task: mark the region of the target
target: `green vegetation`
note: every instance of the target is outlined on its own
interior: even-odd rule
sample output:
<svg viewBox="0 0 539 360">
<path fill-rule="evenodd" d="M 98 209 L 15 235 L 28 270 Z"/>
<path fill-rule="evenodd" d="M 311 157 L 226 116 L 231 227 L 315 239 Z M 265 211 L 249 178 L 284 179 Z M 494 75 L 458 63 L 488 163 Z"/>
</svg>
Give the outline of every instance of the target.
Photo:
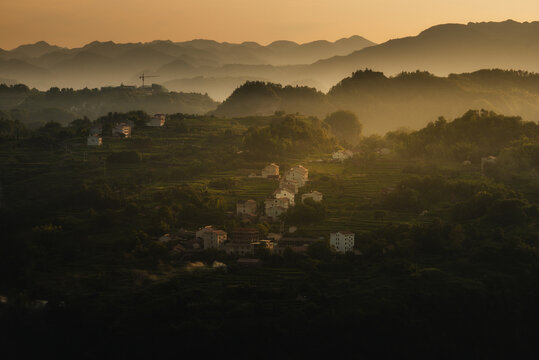
<svg viewBox="0 0 539 360">
<path fill-rule="evenodd" d="M 281 109 L 288 113 L 298 113 L 323 118 L 334 111 L 345 110 L 355 113 L 363 125 L 364 131 L 370 134 L 392 131 L 404 125 L 416 129 L 422 128 L 429 122 L 441 115 L 447 118 L 454 118 L 464 113 L 469 109 L 489 109 L 499 113 L 510 115 L 519 115 L 528 120 L 538 119 L 539 112 L 539 74 L 520 71 L 482 70 L 472 73 L 452 74 L 447 77 L 441 77 L 425 72 L 404 72 L 395 76 L 389 77 L 380 72 L 365 69 L 356 72 L 340 81 L 331 88 L 327 94 L 318 93 L 314 88 L 294 87 L 283 87 L 275 84 L 258 82 L 245 84 L 237 90 L 213 112 L 220 116 L 268 115 Z"/>
<path fill-rule="evenodd" d="M 324 121 L 330 125 L 331 130 L 339 140 L 341 142 L 345 144 L 355 145 L 359 142 L 362 128 L 362 126 L 357 117 L 354 113 L 347 111 L 340 111 L 330 114 Z"/>
<path fill-rule="evenodd" d="M 206 95 L 192 93 L 170 92 L 161 87 L 146 88 L 124 87 L 104 87 L 100 89 L 88 89 L 74 90 L 70 88 L 60 89 L 54 86 L 47 91 L 30 89 L 24 85 L 10 85 L 0 84 L 0 118 L 19 121 L 36 127 L 50 121 L 58 122 L 65 125 L 80 117 L 86 117 L 95 118 L 111 112 L 126 112 L 136 109 L 141 109 L 151 114 L 156 113 L 182 113 L 203 114 L 215 109 L 218 104 Z"/>
<path fill-rule="evenodd" d="M 9 304 L 0 304 L 1 337 L 17 345 L 31 331 L 36 346 L 21 352 L 62 347 L 63 352 L 91 358 L 106 356 L 158 356 L 179 349 L 217 355 L 236 339 L 247 339 L 242 348 L 247 357 L 255 357 L 265 345 L 272 356 L 339 354 L 342 343 L 355 344 L 366 357 L 408 357 L 415 353 L 461 355 L 471 349 L 489 357 L 537 354 L 531 344 L 538 333 L 536 312 L 539 240 L 538 125 L 487 111 L 470 111 L 451 122 L 441 119 L 416 132 L 397 132 L 361 138 L 354 157 L 341 163 L 331 161 L 331 152 L 344 142 L 330 136 L 329 125 L 315 118 L 281 114 L 233 119 L 177 114 L 169 116 L 164 127 L 144 127 L 144 112 L 110 113 L 94 121 L 82 117 L 65 126 L 52 121 L 34 130 L 10 119 L 0 121 L 0 294 L 9 297 Z M 259 217 L 250 220 L 233 218 L 236 200 L 254 199 L 260 204 L 278 185 L 277 181 L 249 176 L 274 160 L 282 169 L 300 163 L 309 169 L 309 181 L 297 196 L 317 189 L 325 198 L 320 204 L 308 199 L 283 214 L 284 228 L 298 227 L 291 236 L 316 238 L 303 254 L 286 249 L 281 256 L 258 249 L 257 256 L 265 261 L 260 267 L 241 267 L 237 257 L 220 251 L 182 251 L 177 240 L 158 242 L 163 233 L 180 234 L 211 224 L 228 231 L 239 226 L 256 226 L 263 233 L 280 231 L 280 223 L 269 224 Z M 111 127 L 116 121 L 134 121 L 133 138 L 104 137 L 102 147 L 87 147 L 85 138 L 91 126 Z M 354 254 L 336 255 L 327 243 L 330 231 L 349 230 L 356 234 Z M 496 156 L 498 160 L 481 170 L 480 157 Z M 44 310 L 35 310 L 36 298 L 50 301 Z"/>
</svg>

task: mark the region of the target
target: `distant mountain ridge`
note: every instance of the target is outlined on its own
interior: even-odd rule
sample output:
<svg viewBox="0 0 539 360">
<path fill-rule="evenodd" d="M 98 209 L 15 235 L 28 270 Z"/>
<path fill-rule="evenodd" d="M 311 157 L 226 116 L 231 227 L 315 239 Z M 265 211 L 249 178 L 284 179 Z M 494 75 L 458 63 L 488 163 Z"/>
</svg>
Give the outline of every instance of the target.
<svg viewBox="0 0 539 360">
<path fill-rule="evenodd" d="M 495 68 L 539 72 L 539 21 L 521 23 L 508 20 L 503 22 L 488 22 L 461 24 L 446 24 L 434 26 L 425 30 L 416 36 L 391 40 L 379 45 L 359 50 L 345 56 L 338 56 L 318 61 L 304 69 L 306 77 L 316 73 L 318 81 L 331 84 L 359 69 L 369 68 L 393 75 L 403 71 L 425 70 L 441 76 L 453 73 L 469 72 L 482 69 Z"/>
<path fill-rule="evenodd" d="M 34 44 L 22 45 L 10 51 L 0 49 L 0 78 L 14 78 L 28 85 L 44 89 L 54 86 L 80 88 L 118 85 L 122 83 L 139 84 L 138 76 L 143 72 L 160 77 L 153 82 L 164 83 L 168 81 L 194 79 L 202 78 L 230 79 L 229 86 L 224 88 L 220 85 L 217 93 L 210 88 L 206 91 L 218 98 L 228 96 L 240 79 L 251 76 L 257 78 L 272 76 L 280 72 L 279 66 L 306 64 L 337 55 L 345 55 L 376 44 L 359 36 L 354 36 L 333 42 L 325 41 L 318 41 L 302 44 L 289 41 L 277 41 L 265 46 L 252 42 L 237 44 L 200 39 L 182 42 L 175 42 L 158 40 L 146 43 L 120 43 L 95 41 L 78 48 L 64 48 L 41 41 Z M 199 84 L 194 84 L 196 88 L 200 88 Z M 182 91 L 191 91 L 183 87 Z"/>
<path fill-rule="evenodd" d="M 157 76 L 149 81 L 165 85 L 171 90 L 189 92 L 202 90 L 216 100 L 224 100 L 246 80 L 259 80 L 288 85 L 305 85 L 326 92 L 337 82 L 358 70 L 368 68 L 385 73 L 390 76 L 405 71 L 427 71 L 438 76 L 495 68 L 539 72 L 539 22 L 517 22 L 509 20 L 501 22 L 486 22 L 462 24 L 442 24 L 431 27 L 414 36 L 391 40 L 377 45 L 359 36 L 355 36 L 333 42 L 321 41 L 299 44 L 289 41 L 277 41 L 265 46 L 252 42 L 236 44 L 199 39 L 179 43 L 159 40 L 146 43 L 117 44 L 113 42 L 93 42 L 79 48 L 67 49 L 41 42 L 31 45 L 24 45 L 10 51 L 0 50 L 0 78 L 15 79 L 30 86 L 46 89 L 52 86 L 77 88 L 141 84 L 138 76 L 142 73 Z"/>
</svg>

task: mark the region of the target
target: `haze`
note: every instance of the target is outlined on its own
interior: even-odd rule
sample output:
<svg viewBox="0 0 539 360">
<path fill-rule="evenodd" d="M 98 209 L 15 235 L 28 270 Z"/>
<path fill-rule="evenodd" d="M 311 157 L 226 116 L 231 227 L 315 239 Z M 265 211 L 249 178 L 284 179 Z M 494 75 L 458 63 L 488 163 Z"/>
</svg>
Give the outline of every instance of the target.
<svg viewBox="0 0 539 360">
<path fill-rule="evenodd" d="M 413 0 L 404 2 L 399 0 L 369 0 L 365 1 L 347 0 L 276 0 L 269 2 L 246 0 L 187 0 L 183 1 L 161 0 L 151 2 L 140 0 L 77 0 L 68 2 L 61 0 L 22 0 L 0 2 L 0 48 L 10 49 L 22 44 L 44 40 L 61 46 L 76 47 L 92 41 L 138 42 L 165 39 L 179 41 L 201 38 L 233 42 L 254 41 L 266 43 L 281 39 L 304 42 L 322 39 L 333 40 L 356 33 L 376 42 L 382 42 L 392 38 L 413 35 L 428 27 L 440 23 L 478 21 L 498 21 L 510 18 L 519 21 L 531 21 L 539 12 L 539 3 L 535 0 L 505 1 L 479 0 L 471 2 L 464 0 L 445 1 L 435 0 Z"/>
</svg>

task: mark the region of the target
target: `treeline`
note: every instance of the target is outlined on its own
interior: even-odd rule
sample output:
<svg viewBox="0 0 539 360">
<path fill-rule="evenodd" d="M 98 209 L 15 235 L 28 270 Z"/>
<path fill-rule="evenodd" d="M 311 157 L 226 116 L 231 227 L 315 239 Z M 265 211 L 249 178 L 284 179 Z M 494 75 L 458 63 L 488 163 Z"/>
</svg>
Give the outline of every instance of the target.
<svg viewBox="0 0 539 360">
<path fill-rule="evenodd" d="M 150 88 L 122 87 L 105 87 L 98 89 L 90 89 L 86 88 L 78 90 L 67 88 L 52 87 L 47 92 L 29 88 L 23 84 L 9 86 L 0 84 L 0 113 L 2 117 L 27 123 L 43 123 L 54 120 L 66 124 L 79 117 L 97 118 L 111 112 L 128 112 L 134 109 L 141 109 L 149 113 L 185 113 L 204 114 L 216 108 L 217 104 L 209 96 L 195 93 L 172 92 L 159 85 L 154 85 Z"/>
<path fill-rule="evenodd" d="M 330 134 L 327 124 L 323 123 L 319 120 L 315 118 L 302 118 L 292 115 L 287 115 L 282 119 L 266 127 L 250 127 L 245 134 L 243 144 L 249 156 L 258 159 L 274 159 L 277 157 L 283 157 L 295 154 L 304 154 L 314 151 L 330 151 L 335 145 L 335 140 Z"/>
<path fill-rule="evenodd" d="M 429 123 L 424 129 L 409 133 L 399 131 L 389 132 L 385 138 L 404 154 L 412 157 L 417 156 L 426 156 L 434 159 L 463 161 L 467 160 L 478 162 L 481 157 L 499 154 L 502 149 L 508 146 L 511 142 L 522 138 L 535 139 L 539 138 L 539 126 L 536 122 L 523 121 L 521 117 L 506 116 L 490 111 L 481 110 L 479 111 L 471 110 L 450 122 L 441 116 L 437 121 Z"/>
<path fill-rule="evenodd" d="M 472 73 L 452 74 L 447 77 L 439 77 L 426 72 L 406 72 L 389 78 L 382 73 L 366 69 L 357 72 L 339 82 L 326 94 L 318 92 L 314 88 L 283 86 L 277 84 L 260 82 L 248 82 L 234 91 L 232 95 L 216 109 L 216 115 L 229 117 L 255 115 L 268 115 L 278 111 L 289 113 L 300 113 L 323 118 L 329 113 L 339 110 L 348 110 L 356 113 L 368 132 L 384 133 L 399 127 L 421 128 L 434 119 L 441 115 L 451 118 L 456 117 L 471 108 L 487 108 L 499 113 L 520 115 L 525 119 L 536 119 L 539 114 L 539 75 L 522 71 L 482 70 Z"/>
</svg>

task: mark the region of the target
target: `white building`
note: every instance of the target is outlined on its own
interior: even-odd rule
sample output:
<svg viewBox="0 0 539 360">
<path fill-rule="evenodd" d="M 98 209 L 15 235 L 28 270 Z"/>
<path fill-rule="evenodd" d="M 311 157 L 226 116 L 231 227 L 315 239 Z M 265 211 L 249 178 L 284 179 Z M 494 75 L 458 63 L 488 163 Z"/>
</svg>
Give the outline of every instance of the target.
<svg viewBox="0 0 539 360">
<path fill-rule="evenodd" d="M 290 205 L 294 207 L 294 203 L 295 195 L 293 191 L 286 189 L 278 188 L 280 189 L 275 190 L 273 194 L 273 197 L 277 199 L 281 198 L 285 198 L 289 199 Z"/>
<path fill-rule="evenodd" d="M 335 160 L 339 161 L 343 161 L 352 157 L 353 156 L 353 152 L 349 150 L 338 150 L 332 154 L 332 159 Z"/>
<path fill-rule="evenodd" d="M 279 166 L 274 163 L 273 163 L 271 164 L 270 164 L 263 169 L 262 170 L 261 175 L 262 173 L 262 177 L 267 177 L 265 178 L 272 176 L 279 176 Z"/>
<path fill-rule="evenodd" d="M 301 165 L 297 165 L 293 167 L 285 174 L 285 180 L 293 182 L 297 182 L 299 186 L 300 187 L 304 186 L 306 182 L 308 179 L 308 169 L 307 169 Z"/>
<path fill-rule="evenodd" d="M 339 231 L 341 232 L 331 233 L 330 236 L 330 246 L 340 253 L 345 253 L 351 251 L 353 251 L 355 239 L 355 234 L 351 232 L 347 231 Z"/>
<path fill-rule="evenodd" d="M 265 207 L 265 212 L 268 217 L 275 221 L 277 220 L 279 216 L 286 212 L 290 205 L 289 199 L 285 197 L 279 198 L 269 198 L 264 201 Z"/>
<path fill-rule="evenodd" d="M 236 204 L 237 215 L 241 215 L 256 216 L 257 208 L 257 204 L 255 200 L 251 200 L 242 201 L 238 201 Z"/>
<path fill-rule="evenodd" d="M 90 146 L 101 146 L 102 144 L 102 137 L 97 135 L 89 135 L 87 139 L 87 145 Z"/>
<path fill-rule="evenodd" d="M 211 226 L 206 226 L 196 231 L 196 238 L 202 239 L 204 243 L 204 249 L 216 248 L 220 248 L 224 243 L 227 239 L 227 233 L 224 231 L 215 229 Z"/>
<path fill-rule="evenodd" d="M 279 186 L 280 189 L 285 189 L 290 191 L 296 194 L 299 192 L 299 187 L 300 187 L 297 181 L 291 181 L 283 179 L 280 183 Z"/>
<path fill-rule="evenodd" d="M 321 192 L 315 191 L 313 191 L 309 193 L 302 194 L 301 199 L 303 203 L 306 200 L 304 199 L 310 198 L 314 200 L 315 202 L 319 202 L 323 200 L 323 195 Z"/>
<path fill-rule="evenodd" d="M 132 126 L 126 123 L 119 123 L 112 128 L 112 135 L 115 136 L 122 136 L 127 138 L 131 136 L 132 128 Z"/>
<path fill-rule="evenodd" d="M 159 127 L 164 125 L 165 124 L 166 116 L 163 114 L 155 114 L 149 121 L 147 124 L 148 126 L 155 127 Z"/>
</svg>

